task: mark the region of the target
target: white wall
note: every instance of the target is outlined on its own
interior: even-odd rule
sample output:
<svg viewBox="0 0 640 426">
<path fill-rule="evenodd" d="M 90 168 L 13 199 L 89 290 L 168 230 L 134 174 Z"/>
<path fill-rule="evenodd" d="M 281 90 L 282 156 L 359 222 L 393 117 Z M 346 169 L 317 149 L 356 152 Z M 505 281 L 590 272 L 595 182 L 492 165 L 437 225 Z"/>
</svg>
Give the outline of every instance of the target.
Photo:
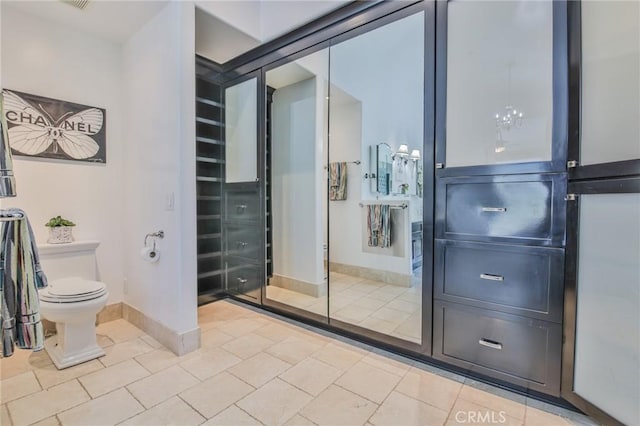
<svg viewBox="0 0 640 426">
<path fill-rule="evenodd" d="M 317 145 L 322 149 L 322 141 L 317 138 L 318 127 L 316 118 L 317 110 L 316 77 L 277 89 L 274 93 L 272 108 L 272 178 L 273 250 L 274 274 L 314 284 L 322 284 L 324 277 L 322 250 L 323 239 L 318 235 L 317 226 L 322 218 L 320 197 L 316 193 L 317 183 L 320 179 Z"/>
<path fill-rule="evenodd" d="M 123 45 L 124 106 L 126 131 L 125 140 L 125 239 L 124 243 L 125 271 L 128 281 L 126 287 L 125 302 L 178 333 L 190 331 L 197 328 L 196 242 L 195 151 L 195 66 L 194 5 L 190 2 L 172 2 Z M 138 256 L 145 233 L 165 230 L 165 238 L 160 242 L 161 254 L 160 262 L 153 264 L 144 263 Z M 165 210 L 167 197 L 175 196 L 175 210 Z"/>
<path fill-rule="evenodd" d="M 97 251 L 99 278 L 107 284 L 110 295 L 109 304 L 123 300 L 123 258 L 122 254 L 124 210 L 123 188 L 124 184 L 124 153 L 120 48 L 117 44 L 99 39 L 16 10 L 3 2 L 2 7 L 1 47 L 2 67 L 2 87 L 106 109 L 107 164 L 27 159 L 15 156 L 13 161 L 18 193 L 16 198 L 0 200 L 2 207 L 20 207 L 27 212 L 39 244 L 47 241 L 47 230 L 43 225 L 52 216 L 61 215 L 74 221 L 78 225 L 73 229 L 75 240 L 100 240 L 101 244 Z"/>
</svg>

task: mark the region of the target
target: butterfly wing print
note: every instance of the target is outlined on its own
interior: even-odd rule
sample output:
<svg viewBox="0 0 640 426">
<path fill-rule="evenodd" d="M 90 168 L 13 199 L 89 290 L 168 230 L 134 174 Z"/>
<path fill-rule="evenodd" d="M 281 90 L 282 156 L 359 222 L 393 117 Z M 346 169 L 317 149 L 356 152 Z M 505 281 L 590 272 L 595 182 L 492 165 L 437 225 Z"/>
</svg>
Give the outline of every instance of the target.
<svg viewBox="0 0 640 426">
<path fill-rule="evenodd" d="M 54 139 L 50 132 L 52 124 L 50 120 L 41 112 L 36 108 L 16 94 L 7 90 L 3 91 L 5 116 L 8 122 L 15 125 L 8 129 L 9 144 L 11 148 L 23 154 L 30 155 L 36 155 L 42 153 L 53 143 Z M 28 117 L 27 122 L 22 119 Z"/>
<path fill-rule="evenodd" d="M 58 144 L 66 154 L 75 159 L 86 159 L 95 156 L 99 150 L 99 144 L 89 136 L 97 134 L 102 128 L 104 120 L 103 112 L 99 109 L 95 108 L 89 108 L 62 120 L 58 125 L 61 131 L 60 136 L 57 140 Z"/>
</svg>

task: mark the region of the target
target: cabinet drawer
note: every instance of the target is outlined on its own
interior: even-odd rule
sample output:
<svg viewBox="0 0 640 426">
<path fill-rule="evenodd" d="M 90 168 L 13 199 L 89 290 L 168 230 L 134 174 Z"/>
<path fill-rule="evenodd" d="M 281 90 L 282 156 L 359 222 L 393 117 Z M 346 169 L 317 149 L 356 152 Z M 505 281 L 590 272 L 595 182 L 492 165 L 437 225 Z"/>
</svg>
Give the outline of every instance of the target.
<svg viewBox="0 0 640 426">
<path fill-rule="evenodd" d="M 435 298 L 488 308 L 555 322 L 562 322 L 564 249 L 490 244 L 436 240 Z"/>
<path fill-rule="evenodd" d="M 260 267 L 257 264 L 249 263 L 244 259 L 232 257 L 226 258 L 226 287 L 228 292 L 235 295 L 247 296 L 252 299 L 259 299 L 259 295 L 262 281 L 262 275 Z"/>
<path fill-rule="evenodd" d="M 434 320 L 434 356 L 457 365 L 519 385 L 554 395 L 559 395 L 561 350 L 561 325 L 512 315 L 455 304 L 436 302 Z"/>
<path fill-rule="evenodd" d="M 544 175 L 490 176 L 467 178 L 451 178 L 441 179 L 438 184 L 436 226 L 437 238 L 491 241 L 516 242 L 537 245 L 563 245 L 566 202 L 564 198 L 566 193 L 566 183 L 562 178 L 564 174 Z"/>
<path fill-rule="evenodd" d="M 254 189 L 248 189 L 246 190 L 235 190 L 225 192 L 225 220 L 236 220 L 257 222 L 260 216 L 259 209 L 259 197 L 258 192 Z"/>
<path fill-rule="evenodd" d="M 261 250 L 264 250 L 260 243 L 260 237 L 259 228 L 255 226 L 231 224 L 226 224 L 225 229 L 225 255 L 237 256 L 252 260 L 257 261 L 261 258 Z"/>
</svg>

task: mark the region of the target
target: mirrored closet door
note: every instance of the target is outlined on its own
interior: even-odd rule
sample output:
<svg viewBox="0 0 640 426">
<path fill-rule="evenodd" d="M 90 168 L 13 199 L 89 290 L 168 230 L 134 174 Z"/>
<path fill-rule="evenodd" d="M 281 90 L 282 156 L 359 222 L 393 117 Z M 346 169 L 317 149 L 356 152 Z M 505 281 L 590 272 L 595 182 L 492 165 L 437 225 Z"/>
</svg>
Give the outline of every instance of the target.
<svg viewBox="0 0 640 426">
<path fill-rule="evenodd" d="M 329 49 L 322 49 L 292 61 L 288 60 L 269 68 L 265 73 L 267 118 L 266 135 L 266 184 L 267 285 L 265 291 L 265 303 L 326 321 L 328 304 L 327 263 L 327 189 L 328 93 Z"/>
<path fill-rule="evenodd" d="M 348 39 L 333 40 L 330 53 L 329 122 L 329 196 L 328 201 L 329 223 L 329 315 L 331 324 L 374 337 L 388 336 L 418 345 L 422 343 L 422 256 L 431 257 L 430 248 L 423 247 L 423 213 L 424 101 L 425 13 L 421 11 Z"/>
</svg>

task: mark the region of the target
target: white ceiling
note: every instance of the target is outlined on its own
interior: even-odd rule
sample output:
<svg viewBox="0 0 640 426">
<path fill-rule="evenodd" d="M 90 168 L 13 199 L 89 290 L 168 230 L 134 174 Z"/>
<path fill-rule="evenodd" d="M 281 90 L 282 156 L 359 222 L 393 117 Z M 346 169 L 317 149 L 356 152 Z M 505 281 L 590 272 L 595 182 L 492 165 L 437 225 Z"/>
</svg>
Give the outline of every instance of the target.
<svg viewBox="0 0 640 426">
<path fill-rule="evenodd" d="M 56 22 L 91 35 L 117 43 L 121 43 L 125 41 L 161 10 L 169 2 L 165 0 L 91 0 L 84 11 L 59 1 L 1 0 L 2 7 L 12 7 L 25 13 Z"/>
<path fill-rule="evenodd" d="M 217 40 L 223 40 L 235 45 L 235 49 L 227 49 L 223 56 L 230 58 L 239 54 L 260 43 L 266 42 L 350 2 L 345 0 L 197 0 L 194 2 L 198 8 L 215 18 L 222 28 L 226 24 L 227 28 L 216 29 Z M 86 8 L 81 10 L 57 0 L 0 0 L 1 6 L 14 8 L 25 13 L 55 22 L 91 35 L 117 43 L 122 43 L 128 39 L 167 4 L 169 0 L 90 0 Z M 200 17 L 201 24 L 205 21 Z"/>
</svg>

